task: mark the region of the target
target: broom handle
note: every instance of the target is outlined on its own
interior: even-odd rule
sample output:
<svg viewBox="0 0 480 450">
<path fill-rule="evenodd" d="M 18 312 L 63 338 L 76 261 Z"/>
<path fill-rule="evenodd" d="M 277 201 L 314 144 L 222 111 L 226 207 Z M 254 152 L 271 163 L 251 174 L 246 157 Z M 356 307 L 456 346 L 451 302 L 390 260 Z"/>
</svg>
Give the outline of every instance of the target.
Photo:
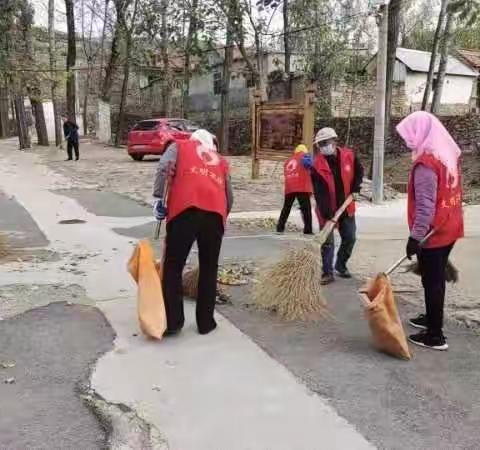
<svg viewBox="0 0 480 450">
<path fill-rule="evenodd" d="M 353 200 L 353 195 L 349 195 L 341 206 L 336 212 L 334 216 L 329 220 L 327 222 L 323 228 L 322 230 L 328 230 L 327 232 L 328 236 L 333 230 L 336 224 L 341 216 L 348 207 Z M 322 233 L 321 232 L 319 236 L 326 236 Z"/>
<path fill-rule="evenodd" d="M 165 206 L 167 203 L 170 183 L 169 181 L 170 165 L 167 171 L 167 177 L 165 181 L 164 192 Z M 153 239 L 155 240 L 159 240 L 159 239 L 161 228 L 162 221 L 156 221 L 155 226 L 154 224 Z"/>
<path fill-rule="evenodd" d="M 384 272 L 386 276 L 388 276 L 394 271 L 408 258 L 407 255 L 405 255 L 396 262 L 385 272 Z M 427 240 L 434 234 L 436 230 L 432 229 L 419 243 L 420 247 L 421 246 L 426 243 Z"/>
</svg>

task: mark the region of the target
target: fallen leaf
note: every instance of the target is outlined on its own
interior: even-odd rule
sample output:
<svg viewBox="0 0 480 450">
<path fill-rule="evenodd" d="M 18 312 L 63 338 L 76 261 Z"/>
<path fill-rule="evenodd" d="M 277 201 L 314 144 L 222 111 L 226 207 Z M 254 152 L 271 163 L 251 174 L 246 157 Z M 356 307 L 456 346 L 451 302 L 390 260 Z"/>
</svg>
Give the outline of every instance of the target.
<svg viewBox="0 0 480 450">
<path fill-rule="evenodd" d="M 15 367 L 15 363 L 13 362 L 0 362 L 0 368 L 5 369 L 7 369 Z"/>
</svg>

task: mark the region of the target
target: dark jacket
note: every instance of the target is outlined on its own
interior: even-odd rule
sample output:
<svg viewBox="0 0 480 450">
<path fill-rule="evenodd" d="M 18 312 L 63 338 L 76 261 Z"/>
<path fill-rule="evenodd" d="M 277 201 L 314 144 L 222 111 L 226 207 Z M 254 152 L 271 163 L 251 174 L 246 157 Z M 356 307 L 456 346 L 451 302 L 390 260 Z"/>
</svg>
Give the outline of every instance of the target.
<svg viewBox="0 0 480 450">
<path fill-rule="evenodd" d="M 329 190 L 327 184 L 319 174 L 312 168 L 311 173 L 315 199 L 322 216 L 328 219 L 332 218 L 335 212 L 331 210 L 330 202 L 325 200 L 329 198 Z M 336 198 L 337 203 L 336 207 L 337 209 L 345 202 L 345 194 L 340 170 L 339 161 L 336 155 L 326 156 L 325 157 L 332 172 L 335 184 Z M 361 189 L 361 185 L 363 180 L 364 171 L 359 159 L 355 155 L 354 166 L 354 178 L 352 182 L 352 187 L 351 191 L 354 193 L 359 193 Z"/>
<path fill-rule="evenodd" d="M 63 123 L 63 130 L 66 141 L 67 140 L 73 143 L 78 143 L 79 139 L 79 136 L 78 131 L 79 127 L 73 122 L 69 120 Z"/>
</svg>

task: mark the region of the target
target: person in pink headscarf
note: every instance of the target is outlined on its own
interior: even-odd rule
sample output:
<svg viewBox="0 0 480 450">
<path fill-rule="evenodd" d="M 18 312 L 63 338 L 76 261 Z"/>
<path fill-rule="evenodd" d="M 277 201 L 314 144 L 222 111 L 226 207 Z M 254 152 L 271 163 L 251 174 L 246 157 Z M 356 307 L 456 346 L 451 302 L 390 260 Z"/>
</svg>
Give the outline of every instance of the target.
<svg viewBox="0 0 480 450">
<path fill-rule="evenodd" d="M 410 234 L 406 248 L 406 252 L 409 259 L 416 255 L 419 262 L 425 296 L 426 314 L 422 314 L 408 322 L 413 326 L 422 329 L 420 333 L 408 337 L 412 343 L 437 350 L 447 350 L 448 346 L 443 331 L 443 315 L 446 283 L 445 271 L 449 255 L 456 241 L 464 235 L 461 177 L 459 165 L 460 149 L 451 136 L 439 120 L 431 114 L 423 111 L 418 111 L 409 115 L 398 124 L 397 131 L 412 152 L 413 163 L 408 186 L 408 219 Z M 433 234 L 423 244 L 422 242 L 433 229 Z"/>
</svg>

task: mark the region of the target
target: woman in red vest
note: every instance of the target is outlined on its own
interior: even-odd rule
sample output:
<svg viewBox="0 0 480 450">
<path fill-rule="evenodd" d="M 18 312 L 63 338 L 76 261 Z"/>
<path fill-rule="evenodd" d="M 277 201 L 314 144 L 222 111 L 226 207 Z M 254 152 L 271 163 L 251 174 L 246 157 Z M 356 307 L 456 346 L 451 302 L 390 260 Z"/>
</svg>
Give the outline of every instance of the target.
<svg viewBox="0 0 480 450">
<path fill-rule="evenodd" d="M 337 133 L 331 128 L 322 128 L 317 134 L 314 141 L 314 158 L 313 167 L 311 172 L 315 198 L 317 207 L 316 211 L 321 229 L 329 219 L 330 220 L 349 195 L 359 193 L 363 178 L 363 168 L 359 160 L 351 149 L 337 146 Z M 356 239 L 355 204 L 353 201 L 338 222 L 338 228 L 341 239 L 341 244 L 338 251 L 335 266 L 336 273 L 342 278 L 352 278 L 346 265 L 352 253 Z M 322 247 L 323 274 L 321 282 L 325 285 L 334 282 L 334 235 L 332 232 Z"/>
<path fill-rule="evenodd" d="M 446 284 L 445 271 L 449 255 L 456 241 L 464 235 L 461 177 L 459 166 L 460 149 L 448 132 L 437 118 L 431 114 L 423 111 L 419 111 L 411 114 L 399 123 L 397 127 L 398 132 L 412 152 L 413 165 L 408 186 L 408 219 L 410 234 L 406 249 L 407 256 L 411 259 L 412 255 L 417 255 L 420 267 L 425 296 L 426 313 L 410 320 L 411 325 L 423 331 L 409 337 L 410 341 L 418 345 L 438 350 L 448 350 L 448 345 L 443 334 L 443 316 Z M 420 247 L 420 243 L 433 228 L 434 234 Z"/>
<path fill-rule="evenodd" d="M 296 147 L 294 154 L 285 162 L 284 167 L 285 198 L 284 203 L 277 226 L 277 232 L 281 233 L 285 231 L 285 226 L 295 199 L 299 202 L 304 224 L 304 234 L 308 235 L 313 234 L 312 229 L 312 218 L 310 198 L 313 192 L 312 184 L 310 174 L 311 160 L 306 146 L 302 144 Z"/>
<path fill-rule="evenodd" d="M 204 130 L 196 130 L 190 140 L 176 142 L 167 149 L 160 161 L 156 176 L 153 195 L 156 199 L 154 206 L 154 215 L 157 220 L 167 219 L 165 256 L 162 281 L 167 319 L 167 334 L 174 334 L 180 331 L 184 324 L 184 316 L 182 286 L 182 274 L 189 253 L 194 242 L 198 243 L 199 273 L 198 296 L 196 306 L 196 317 L 199 334 L 206 334 L 216 328 L 214 313 L 219 255 L 226 221 L 233 202 L 233 198 L 229 176 L 228 162 L 217 153 L 212 134 Z M 171 177 L 167 205 L 164 204 L 165 184 Z"/>
</svg>

